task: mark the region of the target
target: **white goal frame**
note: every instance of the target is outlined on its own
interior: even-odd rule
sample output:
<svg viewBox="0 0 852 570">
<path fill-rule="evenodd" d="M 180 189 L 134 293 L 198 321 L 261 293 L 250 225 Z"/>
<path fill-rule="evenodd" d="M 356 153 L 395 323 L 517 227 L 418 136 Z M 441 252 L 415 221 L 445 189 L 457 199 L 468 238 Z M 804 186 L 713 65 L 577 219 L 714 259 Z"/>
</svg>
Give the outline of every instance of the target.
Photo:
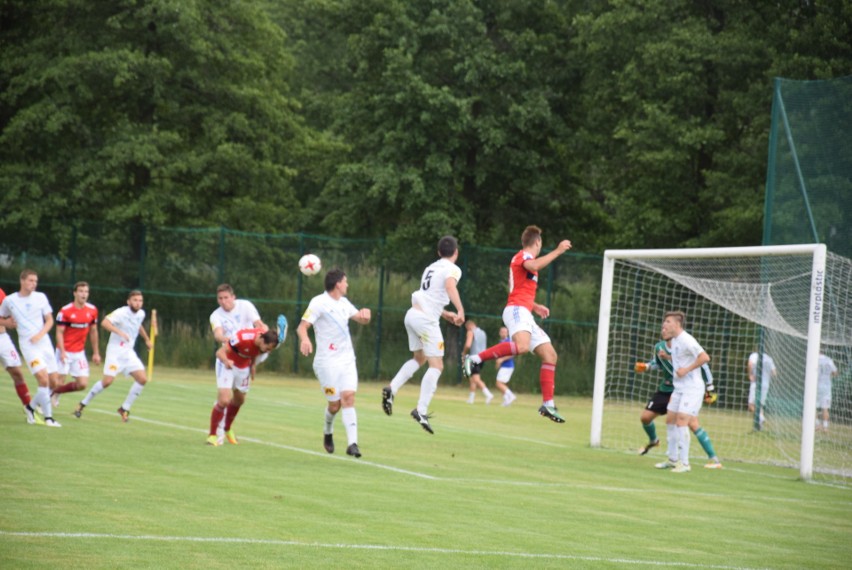
<svg viewBox="0 0 852 570">
<path fill-rule="evenodd" d="M 621 259 L 739 257 L 758 257 L 795 254 L 812 256 L 810 303 L 808 317 L 808 332 L 801 440 L 800 475 L 805 480 L 813 479 L 814 453 L 818 366 L 822 330 L 823 292 L 826 264 L 827 250 L 824 244 L 796 245 L 764 246 L 725 248 L 610 250 L 604 252 L 593 399 L 590 444 L 593 448 L 601 447 L 608 348 L 615 262 Z"/>
</svg>

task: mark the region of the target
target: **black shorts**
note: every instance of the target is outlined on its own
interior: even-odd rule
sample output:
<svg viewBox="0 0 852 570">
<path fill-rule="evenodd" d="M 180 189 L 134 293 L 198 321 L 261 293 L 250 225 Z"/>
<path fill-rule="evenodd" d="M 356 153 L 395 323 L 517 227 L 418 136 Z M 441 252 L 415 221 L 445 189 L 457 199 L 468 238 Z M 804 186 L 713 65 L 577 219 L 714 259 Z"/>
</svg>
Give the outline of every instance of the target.
<svg viewBox="0 0 852 570">
<path fill-rule="evenodd" d="M 667 407 L 672 394 L 671 392 L 665 392 L 657 391 L 648 402 L 645 408 L 659 415 L 663 415 L 667 414 Z"/>
<path fill-rule="evenodd" d="M 482 369 L 483 363 L 471 363 L 471 376 L 476 374 L 480 374 L 480 373 Z"/>
</svg>

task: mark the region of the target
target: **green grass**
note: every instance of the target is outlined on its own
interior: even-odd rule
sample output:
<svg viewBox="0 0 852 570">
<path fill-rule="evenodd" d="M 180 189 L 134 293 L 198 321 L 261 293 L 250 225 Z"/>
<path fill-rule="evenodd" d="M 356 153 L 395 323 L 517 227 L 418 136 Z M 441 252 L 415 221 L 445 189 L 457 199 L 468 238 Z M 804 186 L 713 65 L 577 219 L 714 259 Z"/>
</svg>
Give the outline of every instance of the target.
<svg viewBox="0 0 852 570">
<path fill-rule="evenodd" d="M 722 568 L 843 568 L 852 557 L 852 489 L 798 482 L 797 471 L 762 465 L 730 464 L 720 471 L 701 469 L 697 460 L 692 474 L 677 475 L 651 467 L 659 458 L 588 448 L 590 400 L 563 398 L 558 402 L 569 422 L 559 426 L 537 416 L 535 396 L 522 396 L 509 408 L 465 404 L 466 389 L 440 386 L 433 404 L 435 436 L 423 432 L 408 416 L 420 390 L 414 383 L 400 391 L 392 418 L 380 412 L 380 384 L 363 384 L 357 402 L 362 459 L 345 456 L 345 433 L 338 419 L 336 430 L 337 454 L 327 455 L 322 448 L 323 397 L 316 382 L 260 374 L 235 425 L 241 446 L 205 447 L 206 427 L 216 390 L 212 373 L 162 368 L 134 405 L 130 423 L 123 424 L 115 413 L 130 384 L 120 379 L 92 403 L 79 421 L 70 415 L 78 395 L 65 394 L 56 414 L 63 429 L 28 426 L 10 387 L 0 402 L 0 424 L 3 430 L 0 488 L 0 568 L 279 568 L 283 567 L 616 568 L 643 566 Z"/>
</svg>

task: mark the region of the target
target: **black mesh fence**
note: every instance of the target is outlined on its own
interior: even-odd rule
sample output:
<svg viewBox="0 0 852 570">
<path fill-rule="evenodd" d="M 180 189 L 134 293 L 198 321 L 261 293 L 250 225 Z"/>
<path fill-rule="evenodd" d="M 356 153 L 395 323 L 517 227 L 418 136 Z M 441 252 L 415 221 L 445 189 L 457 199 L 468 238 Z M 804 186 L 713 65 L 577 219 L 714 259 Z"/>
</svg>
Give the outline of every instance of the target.
<svg viewBox="0 0 852 570">
<path fill-rule="evenodd" d="M 348 297 L 357 307 L 371 307 L 374 316 L 368 327 L 350 323 L 362 379 L 389 380 L 409 355 L 403 318 L 423 268 L 437 258 L 430 248 L 417 247 L 401 262 L 386 257 L 381 239 L 345 239 L 305 234 L 259 234 L 217 228 L 201 229 L 118 226 L 94 222 L 72 227 L 62 239 L 29 241 L 24 237 L 0 243 L 0 286 L 8 293 L 18 289 L 20 271 L 27 267 L 39 272 L 39 289 L 47 294 L 55 311 L 72 299 L 72 285 L 81 280 L 90 282 L 90 300 L 99 307 L 102 316 L 126 303 L 127 292 L 135 287 L 145 292 L 145 310 L 157 309 L 160 331 L 156 348 L 158 365 L 211 369 L 215 348 L 208 316 L 216 307 L 216 285 L 230 282 L 239 297 L 253 301 L 265 322 L 273 326 L 278 313 L 286 315 L 293 332 L 310 299 L 323 291 L 322 274 L 336 266 L 346 271 L 350 287 Z M 558 393 L 591 394 L 600 282 L 601 257 L 568 252 L 540 274 L 538 301 L 551 307 L 551 318 L 542 322 L 560 355 L 556 384 Z M 497 342 L 502 310 L 506 299 L 509 261 L 516 250 L 462 246 L 458 263 L 464 273 L 459 287 L 468 317 L 475 318 L 488 335 L 489 344 Z M 281 349 L 274 352 L 264 367 L 286 373 L 311 374 L 310 360 L 299 355 L 294 333 Z M 443 323 L 447 349 L 443 382 L 459 383 L 463 380 L 459 366 L 464 330 Z M 538 359 L 531 355 L 519 358 L 512 384 L 520 391 L 538 391 Z M 320 256 L 324 267 L 319 276 L 307 277 L 298 272 L 298 259 L 307 251 Z M 497 370 L 486 366 L 482 376 L 491 384 Z M 137 347 L 144 359 L 144 344 Z"/>
</svg>

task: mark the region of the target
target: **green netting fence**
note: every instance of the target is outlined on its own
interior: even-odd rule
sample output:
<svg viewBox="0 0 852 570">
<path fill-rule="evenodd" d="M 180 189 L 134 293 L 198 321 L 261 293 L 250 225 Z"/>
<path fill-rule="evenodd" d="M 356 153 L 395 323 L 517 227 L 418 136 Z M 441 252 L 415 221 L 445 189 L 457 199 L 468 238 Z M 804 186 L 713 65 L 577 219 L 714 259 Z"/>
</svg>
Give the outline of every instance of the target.
<svg viewBox="0 0 852 570">
<path fill-rule="evenodd" d="M 372 308 L 374 318 L 369 326 L 351 325 L 361 378 L 387 381 L 410 355 L 403 320 L 423 268 L 436 258 L 435 246 L 412 248 L 403 258 L 387 256 L 382 239 L 346 239 L 306 234 L 266 234 L 235 231 L 224 228 L 155 228 L 90 222 L 71 227 L 54 241 L 28 241 L 26 235 L 11 243 L 0 243 L 0 286 L 8 292 L 18 290 L 18 275 L 24 267 L 39 271 L 39 289 L 47 294 L 55 311 L 72 299 L 71 286 L 80 279 L 90 283 L 92 301 L 104 315 L 125 303 L 128 290 L 139 287 L 145 293 L 145 309 L 157 309 L 160 329 L 157 347 L 157 364 L 212 370 L 214 347 L 208 316 L 216 308 L 215 291 L 219 283 L 230 282 L 239 297 L 254 301 L 266 323 L 272 325 L 280 312 L 287 316 L 293 330 L 311 298 L 323 290 L 322 276 L 327 269 L 340 266 L 347 274 L 350 286 L 348 296 L 356 306 Z M 589 395 L 592 390 L 601 264 L 600 256 L 567 252 L 540 275 L 539 300 L 551 307 L 552 317 L 542 322 L 560 354 L 557 381 L 557 392 Z M 518 249 L 497 249 L 462 245 L 458 263 L 464 272 L 460 290 L 467 314 L 476 319 L 492 343 L 497 341 L 506 294 L 509 261 Z M 293 336 L 263 364 L 266 369 L 311 376 L 310 360 L 300 355 Z M 443 323 L 447 351 L 443 383 L 461 383 L 460 357 L 464 331 Z M 538 361 L 533 355 L 520 358 L 512 381 L 515 389 L 532 393 L 538 390 Z M 298 258 L 309 251 L 322 257 L 324 271 L 316 277 L 304 277 L 298 270 Z M 483 377 L 493 385 L 494 367 L 484 369 Z M 140 357 L 145 347 L 139 342 Z"/>
<path fill-rule="evenodd" d="M 775 78 L 767 174 L 763 245 L 777 245 L 801 243 L 825 243 L 831 252 L 852 259 L 852 146 L 849 141 L 852 130 L 852 76 L 822 81 L 799 81 Z"/>
</svg>

